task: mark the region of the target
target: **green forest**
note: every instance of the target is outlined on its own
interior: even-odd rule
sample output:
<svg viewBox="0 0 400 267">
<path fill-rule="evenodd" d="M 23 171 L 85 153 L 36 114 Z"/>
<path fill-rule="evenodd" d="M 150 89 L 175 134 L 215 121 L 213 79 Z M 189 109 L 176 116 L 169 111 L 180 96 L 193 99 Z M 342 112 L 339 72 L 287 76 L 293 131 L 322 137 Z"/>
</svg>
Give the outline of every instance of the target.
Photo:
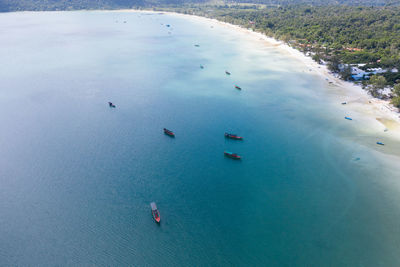
<svg viewBox="0 0 400 267">
<path fill-rule="evenodd" d="M 139 7 L 148 7 L 178 5 L 198 3 L 205 4 L 209 3 L 209 0 L 0 0 L 0 12 L 17 11 L 24 11 L 28 10 L 33 11 L 69 10 L 86 9 L 111 9 Z M 351 6 L 392 6 L 399 5 L 399 0 L 236 0 L 232 1 L 224 1 L 229 4 L 240 3 L 246 3 L 261 4 L 271 6 L 306 5 L 317 6 L 338 6 L 342 5 Z"/>
<path fill-rule="evenodd" d="M 385 86 L 394 86 L 400 83 L 400 73 L 391 70 L 400 70 L 400 0 L 256 0 L 221 2 L 223 4 L 210 4 L 202 0 L 66 0 L 0 0 L 0 11 L 41 10 L 111 9 L 128 8 L 141 8 L 163 11 L 171 11 L 208 17 L 249 28 L 280 40 L 305 53 L 311 53 L 314 60 L 321 63 L 326 62 L 332 71 L 338 73 L 345 80 L 353 80 L 351 71 L 347 64 L 364 64 L 361 69 L 381 68 L 387 71 L 374 75 L 381 77 L 368 80 L 368 76 L 362 83 L 375 97 L 382 97 L 378 92 Z M 400 90 L 394 90 L 393 97 L 393 103 L 400 107 Z"/>
<path fill-rule="evenodd" d="M 305 50 L 312 50 L 323 56 L 338 56 L 343 63 L 369 63 L 381 60 L 375 65 L 385 67 L 400 66 L 400 7 L 360 7 L 338 6 L 313 7 L 303 6 L 268 7 L 235 5 L 231 6 L 199 6 L 194 7 L 174 8 L 174 11 L 199 15 L 218 19 L 222 21 L 244 26 L 266 34 L 267 35 L 285 41 Z"/>
<path fill-rule="evenodd" d="M 400 72 L 392 72 L 393 69 L 400 70 L 400 6 L 355 6 L 335 5 L 321 6 L 299 5 L 273 6 L 250 4 L 200 5 L 193 4 L 182 7 L 156 8 L 159 10 L 166 10 L 208 17 L 249 28 L 283 41 L 305 53 L 312 53 L 314 61 L 320 62 L 325 61 L 333 72 L 337 72 L 344 80 L 352 80 L 351 71 L 347 68 L 339 68 L 343 64 L 366 64 L 361 69 L 381 68 L 388 71 L 376 75 L 382 76 L 380 84 L 384 78 L 384 86 L 393 86 L 400 82 Z M 363 81 L 364 86 L 376 97 L 383 97 L 378 93 L 382 86 L 374 84 L 376 78 L 369 81 Z M 400 96 L 394 93 L 394 98 Z M 395 103 L 400 103 L 400 97 Z"/>
</svg>

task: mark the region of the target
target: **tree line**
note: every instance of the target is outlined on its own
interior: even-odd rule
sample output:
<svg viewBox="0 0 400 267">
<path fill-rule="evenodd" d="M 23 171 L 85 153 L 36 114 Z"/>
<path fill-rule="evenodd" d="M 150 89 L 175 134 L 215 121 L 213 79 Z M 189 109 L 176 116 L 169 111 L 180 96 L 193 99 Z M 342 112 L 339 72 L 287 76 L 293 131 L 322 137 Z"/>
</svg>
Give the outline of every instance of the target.
<svg viewBox="0 0 400 267">
<path fill-rule="evenodd" d="M 326 61 L 331 70 L 339 73 L 344 80 L 352 80 L 351 69 L 338 67 L 343 64 L 365 64 L 364 69 L 377 68 L 388 69 L 387 73 L 376 74 L 383 78 L 374 78 L 368 83 L 364 80 L 364 86 L 374 90 L 371 94 L 380 97 L 378 88 L 384 85 L 393 87 L 400 82 L 400 72 L 391 72 L 392 68 L 400 71 L 400 0 L 246 0 L 246 4 L 236 0 L 222 4 L 208 4 L 203 0 L 37 0 L 0 0 L 0 11 L 37 10 L 66 10 L 89 9 L 151 8 L 199 15 L 246 27 L 283 41 L 305 53 L 312 53 L 315 61 L 319 62 Z M 393 103 L 400 107 L 400 94 L 394 90 L 393 95 L 394 99 L 398 97 Z M 375 85 L 378 81 L 379 87 Z"/>
<path fill-rule="evenodd" d="M 171 10 L 183 13 L 199 15 L 242 26 L 254 30 L 283 41 L 305 53 L 312 53 L 315 61 L 319 62 L 326 61 L 331 70 L 340 74 L 343 79 L 348 80 L 352 79 L 350 64 L 365 64 L 362 69 L 380 68 L 388 70 L 384 73 L 377 74 L 381 85 L 384 78 L 384 85 L 392 87 L 400 83 L 400 6 L 354 6 L 334 5 L 322 6 L 298 5 L 272 6 L 252 4 L 236 4 L 212 5 L 192 5 L 169 7 L 161 10 Z M 364 81 L 364 85 L 370 89 L 376 89 L 372 95 L 379 97 L 383 97 L 373 84 L 376 78 L 370 82 Z M 392 102 L 400 108 L 400 98 Z M 400 97 L 394 90 L 393 98 Z M 339 67 L 344 64 L 349 66 L 344 68 Z M 396 68 L 399 72 L 395 72 Z"/>
</svg>

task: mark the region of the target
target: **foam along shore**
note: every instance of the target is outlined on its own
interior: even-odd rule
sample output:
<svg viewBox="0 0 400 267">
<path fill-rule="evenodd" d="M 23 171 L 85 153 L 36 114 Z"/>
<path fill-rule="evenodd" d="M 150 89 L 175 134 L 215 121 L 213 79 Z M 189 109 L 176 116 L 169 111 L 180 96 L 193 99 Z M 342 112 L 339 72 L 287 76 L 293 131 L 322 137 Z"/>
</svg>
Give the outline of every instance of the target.
<svg viewBox="0 0 400 267">
<path fill-rule="evenodd" d="M 190 19 L 208 23 L 212 26 L 218 25 L 239 32 L 253 41 L 260 42 L 264 45 L 278 49 L 282 53 L 286 54 L 292 58 L 297 60 L 303 65 L 302 68 L 315 75 L 326 82 L 329 93 L 336 95 L 338 105 L 346 101 L 346 108 L 349 113 L 358 113 L 358 119 L 363 121 L 367 127 L 363 130 L 371 134 L 375 132 L 385 132 L 389 138 L 400 140 L 400 114 L 396 108 L 391 105 L 389 101 L 374 98 L 367 93 L 361 86 L 354 83 L 341 80 L 329 71 L 326 65 L 321 65 L 316 62 L 310 57 L 282 42 L 258 32 L 235 25 L 213 19 L 200 16 L 165 11 L 139 10 L 127 9 L 129 10 L 117 10 L 109 12 L 137 12 L 159 14 L 165 14 L 183 17 Z"/>
</svg>

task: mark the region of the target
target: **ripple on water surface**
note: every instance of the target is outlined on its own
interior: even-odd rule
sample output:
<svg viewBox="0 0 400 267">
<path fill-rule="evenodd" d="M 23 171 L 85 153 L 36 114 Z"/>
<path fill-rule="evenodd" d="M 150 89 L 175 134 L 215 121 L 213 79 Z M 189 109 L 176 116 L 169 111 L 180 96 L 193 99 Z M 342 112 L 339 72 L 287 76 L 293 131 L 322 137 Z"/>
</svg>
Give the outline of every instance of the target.
<svg viewBox="0 0 400 267">
<path fill-rule="evenodd" d="M 384 161 L 381 154 L 364 145 L 370 139 L 361 136 L 362 121 L 344 122 L 342 109 L 325 96 L 325 83 L 312 74 L 300 71 L 300 63 L 274 49 L 262 47 L 238 33 L 221 26 L 172 15 L 143 15 L 133 12 L 57 12 L 0 14 L 0 21 L 6 34 L 0 36 L 0 77 L 2 84 L 0 95 L 0 120 L 3 126 L 0 136 L 0 256 L 4 265 L 142 265 L 191 266 L 214 265 L 223 266 L 308 265 L 391 266 L 399 265 L 398 245 L 400 241 L 398 175 L 390 161 Z M 152 200 L 156 202 L 161 214 L 161 225 L 154 224 L 149 204 Z M 223 156 L 226 149 L 244 157 L 240 162 Z M 241 142 L 223 138 L 226 131 L 245 137 Z M 170 138 L 162 133 L 164 127 L 175 131 L 176 137 Z M 116 104 L 115 110 L 108 107 L 108 100 Z M 243 87 L 241 91 L 234 89 L 235 84 Z"/>
</svg>

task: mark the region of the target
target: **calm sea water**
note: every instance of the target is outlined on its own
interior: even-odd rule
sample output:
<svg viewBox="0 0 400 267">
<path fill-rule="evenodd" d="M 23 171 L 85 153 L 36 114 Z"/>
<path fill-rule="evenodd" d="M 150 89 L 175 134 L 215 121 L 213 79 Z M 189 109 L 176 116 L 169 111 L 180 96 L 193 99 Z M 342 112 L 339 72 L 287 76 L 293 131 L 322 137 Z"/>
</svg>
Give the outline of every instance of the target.
<svg viewBox="0 0 400 267">
<path fill-rule="evenodd" d="M 304 66 L 273 48 L 265 47 L 221 26 L 168 15 L 115 12 L 55 12 L 51 13 L 18 13 L 0 14 L 0 265 L 33 265 L 241 266 L 400 266 L 400 185 L 398 171 L 384 156 L 365 145 L 363 139 L 375 142 L 375 137 L 364 137 L 356 130 L 364 126 L 343 119 L 347 111 L 329 98 L 324 81 L 307 72 Z M 153 222 L 149 204 L 152 200 L 157 203 L 162 219 L 160 226 Z M 233 161 L 222 156 L 225 149 L 243 155 L 243 161 Z M 226 130 L 244 136 L 244 142 L 226 140 L 223 135 Z M 161 133 L 164 126 L 176 132 L 176 138 L 172 139 Z M 109 109 L 107 101 L 115 102 L 117 109 Z M 242 91 L 234 90 L 235 83 L 242 87 Z M 224 75 L 228 69 L 233 75 Z"/>
</svg>

